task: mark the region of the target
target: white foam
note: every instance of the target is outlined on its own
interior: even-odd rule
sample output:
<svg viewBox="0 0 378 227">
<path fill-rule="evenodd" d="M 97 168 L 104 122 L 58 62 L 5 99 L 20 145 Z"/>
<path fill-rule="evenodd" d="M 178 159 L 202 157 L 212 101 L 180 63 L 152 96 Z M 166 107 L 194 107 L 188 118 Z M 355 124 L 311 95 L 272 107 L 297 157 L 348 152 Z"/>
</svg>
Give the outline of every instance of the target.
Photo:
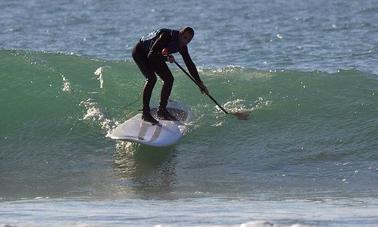
<svg viewBox="0 0 378 227">
<path fill-rule="evenodd" d="M 227 66 L 213 70 L 211 71 L 214 73 L 228 73 L 240 70 L 245 69 L 243 66 L 235 65 L 227 65 Z"/>
<path fill-rule="evenodd" d="M 247 108 L 245 104 L 246 101 L 242 99 L 235 99 L 237 100 L 232 100 L 227 102 L 224 104 L 224 108 L 230 110 L 232 112 L 246 111 L 251 110 L 252 112 L 252 109 Z"/>
<path fill-rule="evenodd" d="M 62 79 L 63 83 L 63 86 L 62 91 L 65 92 L 70 92 L 71 90 L 71 86 L 69 81 L 65 78 L 63 74 L 61 74 Z"/>
<path fill-rule="evenodd" d="M 244 223 L 239 226 L 241 227 L 271 227 L 275 226 L 271 223 L 266 221 L 253 221 L 245 223 Z"/>
<path fill-rule="evenodd" d="M 289 225 L 280 225 L 274 224 L 268 221 L 260 220 L 258 221 L 252 221 L 244 223 L 241 224 L 240 227 L 307 227 L 308 225 L 297 224 Z"/>
<path fill-rule="evenodd" d="M 262 108 L 270 105 L 272 101 L 268 100 L 263 99 L 265 98 L 259 97 L 254 101 L 253 106 L 246 100 L 242 99 L 238 99 L 232 100 L 227 102 L 223 105 L 225 109 L 231 112 L 251 112 Z M 221 110 L 217 105 L 216 107 L 219 112 L 221 112 Z"/>
<path fill-rule="evenodd" d="M 113 128 L 115 124 L 118 124 L 118 122 L 114 122 L 111 120 L 105 117 L 105 116 L 101 110 L 98 106 L 98 104 L 90 99 L 86 99 L 88 100 L 82 101 L 80 102 L 80 106 L 84 106 L 86 108 L 86 112 L 83 118 L 83 120 L 90 120 L 94 121 L 98 123 L 102 129 L 107 130 L 107 133 L 109 133 L 112 128 Z"/>
<path fill-rule="evenodd" d="M 103 79 L 103 75 L 104 67 L 99 67 L 99 69 L 98 67 L 94 73 L 94 74 L 99 77 L 96 79 L 100 81 L 100 87 L 102 90 L 104 81 Z"/>
</svg>

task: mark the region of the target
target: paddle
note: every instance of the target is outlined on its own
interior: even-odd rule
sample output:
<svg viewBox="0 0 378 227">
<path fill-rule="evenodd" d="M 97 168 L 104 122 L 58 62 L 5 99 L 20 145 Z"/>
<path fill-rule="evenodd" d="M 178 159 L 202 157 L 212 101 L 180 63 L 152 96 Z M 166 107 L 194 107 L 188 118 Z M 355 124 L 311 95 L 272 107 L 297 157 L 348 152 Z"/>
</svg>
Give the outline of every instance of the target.
<svg viewBox="0 0 378 227">
<path fill-rule="evenodd" d="M 205 92 L 205 93 L 220 109 L 226 114 L 231 114 L 235 116 L 240 120 L 247 120 L 248 118 L 248 113 L 244 112 L 236 112 L 232 113 L 225 110 L 210 94 Z M 189 78 L 203 91 L 204 91 L 201 86 L 186 70 L 179 64 L 174 60 L 174 62 Z"/>
</svg>

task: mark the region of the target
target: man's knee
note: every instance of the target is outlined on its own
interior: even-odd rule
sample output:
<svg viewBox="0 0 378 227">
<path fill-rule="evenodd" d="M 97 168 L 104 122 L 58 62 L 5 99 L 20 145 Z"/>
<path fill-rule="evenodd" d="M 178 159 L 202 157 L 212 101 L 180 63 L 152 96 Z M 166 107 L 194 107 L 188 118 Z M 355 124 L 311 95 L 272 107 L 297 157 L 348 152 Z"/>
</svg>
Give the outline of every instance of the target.
<svg viewBox="0 0 378 227">
<path fill-rule="evenodd" d="M 174 77 L 172 75 L 168 75 L 170 76 L 167 76 L 163 79 L 164 85 L 172 86 L 174 81 Z"/>
<path fill-rule="evenodd" d="M 153 76 L 150 75 L 146 80 L 146 83 L 153 85 L 156 83 L 157 79 L 155 75 Z"/>
</svg>

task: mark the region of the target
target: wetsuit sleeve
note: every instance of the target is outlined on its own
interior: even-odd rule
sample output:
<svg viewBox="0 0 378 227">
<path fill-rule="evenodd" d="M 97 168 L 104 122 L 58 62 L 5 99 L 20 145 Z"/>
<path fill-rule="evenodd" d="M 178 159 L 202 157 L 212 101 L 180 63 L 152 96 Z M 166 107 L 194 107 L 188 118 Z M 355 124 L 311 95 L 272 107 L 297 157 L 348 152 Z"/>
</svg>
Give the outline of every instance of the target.
<svg viewBox="0 0 378 227">
<path fill-rule="evenodd" d="M 190 56 L 189 53 L 187 46 L 184 46 L 180 51 L 180 53 L 182 56 L 186 66 L 188 68 L 190 75 L 192 75 L 197 82 L 202 83 L 202 82 L 199 76 L 197 69 Z"/>
<path fill-rule="evenodd" d="M 168 44 L 171 38 L 170 34 L 166 32 L 162 32 L 150 49 L 149 53 L 148 53 L 147 57 L 152 60 L 157 60 L 162 57 L 161 52 L 165 45 L 166 46 Z"/>
</svg>

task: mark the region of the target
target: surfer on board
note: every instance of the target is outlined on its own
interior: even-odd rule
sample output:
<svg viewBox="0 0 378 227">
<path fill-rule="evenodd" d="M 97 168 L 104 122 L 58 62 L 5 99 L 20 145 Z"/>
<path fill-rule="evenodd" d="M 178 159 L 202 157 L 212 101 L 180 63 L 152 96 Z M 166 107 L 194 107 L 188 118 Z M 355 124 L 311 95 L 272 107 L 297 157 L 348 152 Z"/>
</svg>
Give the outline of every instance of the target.
<svg viewBox="0 0 378 227">
<path fill-rule="evenodd" d="M 176 62 L 172 54 L 179 52 L 183 58 L 185 64 L 191 75 L 198 83 L 202 92 L 208 94 L 207 88 L 200 79 L 197 69 L 189 54 L 187 45 L 192 39 L 194 35 L 194 30 L 190 27 L 185 27 L 180 30 L 162 29 L 157 30 L 147 35 L 142 37 L 132 50 L 132 57 L 145 77 L 146 81 L 143 93 L 143 112 L 142 119 L 153 124 L 157 124 L 159 122 L 150 115 L 150 101 L 153 89 L 157 79 L 156 74 L 164 81 L 161 93 L 159 109 L 158 110 L 157 115 L 159 119 L 174 121 L 177 119 L 169 113 L 166 109 L 174 80 L 173 76 L 165 61 L 169 61 L 171 63 Z"/>
</svg>

